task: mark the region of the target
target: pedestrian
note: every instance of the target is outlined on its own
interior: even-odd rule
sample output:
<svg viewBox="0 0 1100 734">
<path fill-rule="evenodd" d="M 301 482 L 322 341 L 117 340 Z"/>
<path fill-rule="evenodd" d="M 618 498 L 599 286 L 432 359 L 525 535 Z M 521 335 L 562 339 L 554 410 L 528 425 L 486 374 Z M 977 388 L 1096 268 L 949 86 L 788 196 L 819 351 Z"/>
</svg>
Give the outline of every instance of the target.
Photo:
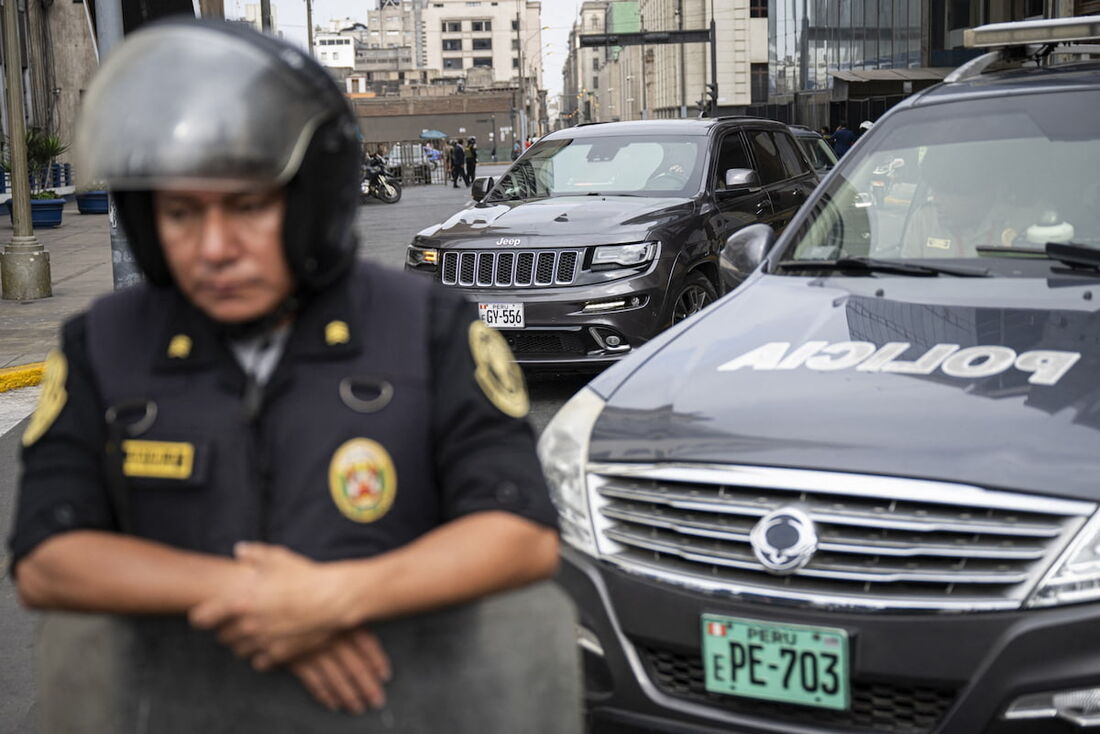
<svg viewBox="0 0 1100 734">
<path fill-rule="evenodd" d="M 466 158 L 465 164 L 466 166 L 466 175 L 467 187 L 473 181 L 476 175 L 476 170 L 478 158 L 478 154 L 476 142 L 476 138 L 472 136 L 467 139 Z"/>
<path fill-rule="evenodd" d="M 22 477 L 9 557 L 21 599 L 31 608 L 106 614 L 82 617 L 46 614 L 39 656 L 47 670 L 39 689 L 43 731 L 177 732 L 576 731 L 575 624 L 564 598 L 545 582 L 558 561 L 555 516 L 534 450 L 523 378 L 500 334 L 481 323 L 462 298 L 421 279 L 357 262 L 355 228 L 359 160 L 354 113 L 325 69 L 297 47 L 232 23 L 191 20 L 165 21 L 139 30 L 111 52 L 84 97 L 76 147 L 84 173 L 112 187 L 121 224 L 146 283 L 102 298 L 62 327 L 60 350 L 47 357 L 41 400 L 23 436 Z"/>
<path fill-rule="evenodd" d="M 832 148 L 834 143 L 833 135 L 832 134 L 827 126 L 822 126 L 819 130 L 820 135 L 821 135 L 828 145 Z"/>
<path fill-rule="evenodd" d="M 855 135 L 847 126 L 845 121 L 841 121 L 833 135 L 833 144 L 834 152 L 838 158 L 844 155 L 852 146 L 856 139 Z"/>
<path fill-rule="evenodd" d="M 451 178 L 453 187 L 458 189 L 458 178 L 462 178 L 465 186 L 469 186 L 470 182 L 467 174 L 466 161 L 466 153 L 461 140 L 452 141 L 451 156 Z"/>
<path fill-rule="evenodd" d="M 497 147 L 495 141 L 491 150 L 491 158 L 492 162 L 496 163 L 498 159 L 497 156 Z"/>
<path fill-rule="evenodd" d="M 511 155 L 511 160 L 513 161 L 517 160 L 522 152 L 520 142 L 517 140 L 513 143 Z"/>
<path fill-rule="evenodd" d="M 856 136 L 857 140 L 862 137 L 865 133 L 871 129 L 873 125 L 873 121 L 866 120 L 861 123 L 859 127 L 859 131 Z"/>
</svg>

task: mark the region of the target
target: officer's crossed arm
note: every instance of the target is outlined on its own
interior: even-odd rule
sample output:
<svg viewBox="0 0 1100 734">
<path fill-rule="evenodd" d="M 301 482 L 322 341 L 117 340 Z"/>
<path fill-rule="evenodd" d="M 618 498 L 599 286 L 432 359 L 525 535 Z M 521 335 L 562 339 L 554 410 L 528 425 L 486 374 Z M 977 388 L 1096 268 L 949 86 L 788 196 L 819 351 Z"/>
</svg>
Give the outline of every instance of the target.
<svg viewBox="0 0 1100 734">
<path fill-rule="evenodd" d="M 559 561 L 556 519 L 535 453 L 533 431 L 525 419 L 528 403 L 522 376 L 500 334 L 471 319 L 471 310 L 447 297 L 437 296 L 433 366 L 435 387 L 433 415 L 435 461 L 446 522 L 408 545 L 372 558 L 318 564 L 282 548 L 250 543 L 238 547 L 238 557 L 257 571 L 255 586 L 199 605 L 190 616 L 197 625 L 219 628 L 224 640 L 265 666 L 295 655 L 311 630 L 346 630 L 365 623 L 459 603 L 551 576 Z"/>
</svg>

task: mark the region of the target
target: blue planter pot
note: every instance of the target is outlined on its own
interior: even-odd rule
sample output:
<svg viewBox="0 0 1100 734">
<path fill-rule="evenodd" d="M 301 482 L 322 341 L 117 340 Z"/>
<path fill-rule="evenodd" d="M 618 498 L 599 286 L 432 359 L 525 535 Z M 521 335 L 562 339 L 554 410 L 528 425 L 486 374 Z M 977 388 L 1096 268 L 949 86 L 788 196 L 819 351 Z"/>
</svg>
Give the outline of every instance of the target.
<svg viewBox="0 0 1100 734">
<path fill-rule="evenodd" d="M 106 191 L 99 190 L 76 194 L 76 200 L 80 214 L 108 214 L 108 195 Z"/>
<path fill-rule="evenodd" d="M 52 228 L 60 226 L 62 222 L 62 216 L 65 199 L 31 199 L 32 228 Z M 10 218 L 14 218 L 10 200 L 4 204 Z"/>
</svg>

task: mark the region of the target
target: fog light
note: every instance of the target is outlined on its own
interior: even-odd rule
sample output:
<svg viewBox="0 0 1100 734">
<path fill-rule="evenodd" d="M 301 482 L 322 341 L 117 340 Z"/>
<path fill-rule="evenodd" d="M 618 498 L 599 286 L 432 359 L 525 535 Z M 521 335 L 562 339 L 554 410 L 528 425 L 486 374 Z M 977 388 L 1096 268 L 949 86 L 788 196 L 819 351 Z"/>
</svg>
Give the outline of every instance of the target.
<svg viewBox="0 0 1100 734">
<path fill-rule="evenodd" d="M 1100 727 L 1100 687 L 1030 694 L 1017 698 L 1004 713 L 1003 718 L 1009 720 L 1060 718 L 1083 728 Z"/>
<path fill-rule="evenodd" d="M 624 352 L 629 350 L 630 346 L 627 340 L 621 335 L 613 329 L 605 327 L 590 327 L 589 332 L 600 348 L 606 351 L 613 352 Z"/>
<path fill-rule="evenodd" d="M 621 337 L 614 335 L 609 335 L 605 340 L 606 345 L 613 348 L 619 346 L 622 342 Z"/>
</svg>

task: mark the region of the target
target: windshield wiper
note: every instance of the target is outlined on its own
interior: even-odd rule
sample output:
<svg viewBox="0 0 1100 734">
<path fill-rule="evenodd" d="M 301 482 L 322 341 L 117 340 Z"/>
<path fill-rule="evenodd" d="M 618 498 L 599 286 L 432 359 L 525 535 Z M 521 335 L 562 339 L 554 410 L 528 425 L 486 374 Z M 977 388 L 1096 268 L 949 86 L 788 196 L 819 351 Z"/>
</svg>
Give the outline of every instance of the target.
<svg viewBox="0 0 1100 734">
<path fill-rule="evenodd" d="M 779 267 L 795 270 L 846 270 L 867 273 L 884 273 L 930 277 L 941 275 L 949 275 L 957 277 L 991 277 L 988 269 L 971 268 L 967 267 L 910 263 L 864 257 L 843 257 L 832 260 L 786 260 L 779 263 Z"/>
<path fill-rule="evenodd" d="M 1036 247 L 1032 248 L 985 246 L 980 246 L 976 248 L 979 253 L 985 253 L 1024 256 L 1055 260 L 1072 268 L 1086 268 L 1100 270 L 1100 249 L 1077 243 L 1063 243 L 1047 242 L 1043 248 Z"/>
</svg>

